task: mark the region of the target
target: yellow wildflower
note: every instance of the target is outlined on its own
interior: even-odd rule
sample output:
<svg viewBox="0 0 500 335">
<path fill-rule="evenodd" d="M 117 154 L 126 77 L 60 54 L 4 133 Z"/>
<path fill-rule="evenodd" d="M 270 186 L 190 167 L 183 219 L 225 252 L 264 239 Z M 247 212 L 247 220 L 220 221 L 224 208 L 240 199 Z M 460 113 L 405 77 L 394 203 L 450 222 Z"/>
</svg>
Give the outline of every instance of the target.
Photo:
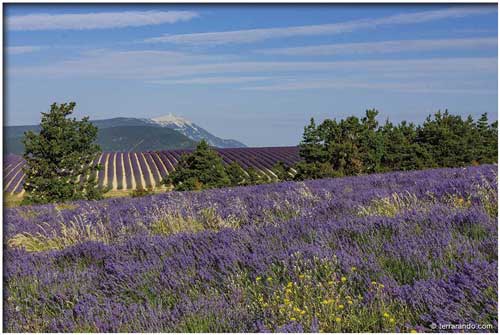
<svg viewBox="0 0 500 335">
<path fill-rule="evenodd" d="M 305 310 L 301 310 L 300 314 L 303 315 L 307 312 Z"/>
<path fill-rule="evenodd" d="M 328 283 L 329 285 L 333 285 L 334 283 L 334 281 L 329 281 Z"/>
<path fill-rule="evenodd" d="M 351 271 L 353 271 L 353 272 L 357 270 L 357 269 L 354 265 L 352 268 L 351 266 Z"/>
<path fill-rule="evenodd" d="M 290 288 L 293 286 L 293 282 L 288 282 L 287 287 Z"/>
<path fill-rule="evenodd" d="M 301 309 L 297 307 L 294 307 L 293 310 L 298 313 L 302 312 L 301 311 Z"/>
<path fill-rule="evenodd" d="M 267 277 L 267 281 L 269 282 L 272 281 L 272 277 Z"/>
<path fill-rule="evenodd" d="M 378 283 L 376 281 L 372 281 L 371 283 L 372 285 L 376 285 Z"/>
<path fill-rule="evenodd" d="M 342 321 L 341 320 L 341 318 L 340 317 L 336 317 L 335 321 L 338 322 Z"/>
<path fill-rule="evenodd" d="M 347 280 L 348 279 L 344 276 L 342 276 L 341 279 L 342 282 L 346 282 Z"/>
<path fill-rule="evenodd" d="M 296 321 L 296 318 L 295 317 L 291 317 L 290 320 L 292 321 Z"/>
<path fill-rule="evenodd" d="M 289 304 L 290 302 L 290 300 L 286 298 L 285 297 L 284 302 L 285 304 Z"/>
<path fill-rule="evenodd" d="M 380 289 L 381 288 L 382 288 L 386 287 L 382 284 L 379 284 Z"/>
<path fill-rule="evenodd" d="M 390 320 L 390 323 L 395 323 L 395 319 L 394 318 L 390 318 L 389 322 Z"/>
<path fill-rule="evenodd" d="M 344 305 L 343 304 L 339 304 L 341 305 L 338 305 L 338 309 L 344 309 Z"/>
<path fill-rule="evenodd" d="M 389 318 L 390 315 L 386 312 L 384 312 L 383 315 L 384 318 Z"/>
<path fill-rule="evenodd" d="M 413 329 L 409 332 L 412 333 L 417 333 L 417 330 Z"/>
<path fill-rule="evenodd" d="M 268 307 L 268 303 L 263 303 L 262 306 L 264 307 Z"/>
<path fill-rule="evenodd" d="M 261 280 L 262 279 L 259 275 L 257 278 L 256 276 L 256 280 L 257 282 Z"/>
<path fill-rule="evenodd" d="M 304 279 L 305 277 L 304 273 L 303 275 L 302 273 L 300 276 L 299 274 L 299 279 Z"/>
<path fill-rule="evenodd" d="M 351 305 L 353 304 L 353 301 L 349 300 L 348 299 L 348 304 Z"/>
</svg>

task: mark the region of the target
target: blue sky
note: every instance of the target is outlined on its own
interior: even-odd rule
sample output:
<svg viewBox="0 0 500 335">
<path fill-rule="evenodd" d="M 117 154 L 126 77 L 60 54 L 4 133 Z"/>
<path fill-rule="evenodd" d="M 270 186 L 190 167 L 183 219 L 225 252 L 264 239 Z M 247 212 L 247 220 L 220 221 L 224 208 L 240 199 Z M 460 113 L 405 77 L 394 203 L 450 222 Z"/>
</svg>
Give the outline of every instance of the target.
<svg viewBox="0 0 500 335">
<path fill-rule="evenodd" d="M 496 5 L 181 5 L 41 5 L 9 4 L 4 7 L 6 38 L 6 116 L 4 120 L 7 125 L 36 124 L 52 102 L 77 101 L 77 117 L 88 115 L 93 119 L 117 117 L 154 117 L 171 113 L 187 118 L 220 137 L 237 139 L 251 146 L 295 145 L 299 142 L 304 126 L 312 116 L 318 120 L 364 114 L 365 109 L 374 108 L 380 110 L 380 120 L 422 122 L 429 113 L 447 108 L 452 113 L 477 116 L 486 111 L 492 119 L 497 119 L 497 38 L 498 30 Z"/>
</svg>

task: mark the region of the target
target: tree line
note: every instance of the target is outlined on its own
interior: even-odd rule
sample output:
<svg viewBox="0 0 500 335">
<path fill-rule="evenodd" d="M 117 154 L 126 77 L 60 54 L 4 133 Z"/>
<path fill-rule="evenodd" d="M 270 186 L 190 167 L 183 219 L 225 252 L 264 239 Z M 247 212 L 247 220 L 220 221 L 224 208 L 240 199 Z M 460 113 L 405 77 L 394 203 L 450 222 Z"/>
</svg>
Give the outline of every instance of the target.
<svg viewBox="0 0 500 335">
<path fill-rule="evenodd" d="M 191 190 L 242 185 L 252 185 L 280 181 L 301 180 L 358 175 L 394 171 L 404 171 L 443 167 L 459 167 L 497 162 L 498 122 L 488 123 L 487 114 L 483 114 L 476 122 L 470 115 L 465 120 L 459 115 L 452 115 L 447 110 L 429 115 L 420 126 L 405 121 L 395 124 L 388 120 L 381 126 L 377 120 L 378 110 L 367 110 L 363 118 L 352 116 L 339 120 L 327 119 L 317 126 L 313 118 L 304 129 L 302 140 L 299 145 L 302 161 L 292 166 L 279 162 L 272 168 L 273 177 L 251 171 L 246 171 L 235 162 L 225 167 L 217 153 L 209 148 L 203 141 L 193 153 L 182 158 L 176 171 L 165 180 L 165 184 L 170 185 L 177 190 Z"/>
<path fill-rule="evenodd" d="M 306 179 L 345 176 L 394 171 L 403 171 L 442 167 L 458 167 L 497 162 L 498 120 L 489 124 L 487 114 L 483 114 L 476 122 L 470 115 L 464 119 L 459 115 L 452 115 L 447 110 L 429 115 L 421 125 L 417 125 L 403 121 L 398 124 L 394 124 L 388 120 L 382 126 L 377 122 L 378 110 L 367 110 L 363 118 L 352 116 L 339 120 L 327 119 L 317 126 L 313 118 L 305 128 L 300 146 L 300 154 L 303 159 L 295 168 L 297 172 L 294 179 L 301 180 Z"/>
<path fill-rule="evenodd" d="M 440 167 L 456 167 L 497 162 L 498 121 L 490 123 L 485 113 L 476 121 L 470 116 L 462 120 L 461 116 L 439 111 L 429 116 L 420 126 L 404 121 L 394 124 L 388 120 L 381 126 L 377 120 L 378 110 L 367 110 L 363 118 L 350 116 L 344 119 L 327 119 L 317 126 L 313 117 L 305 128 L 299 145 L 302 161 L 290 167 L 279 161 L 272 169 L 273 177 L 252 168 L 245 169 L 235 162 L 225 165 L 219 155 L 203 139 L 192 153 L 182 155 L 175 170 L 161 182 L 171 189 L 181 191 L 261 184 L 280 181 L 299 180 L 358 175 L 392 171 L 404 171 Z M 49 113 L 42 113 L 41 133 L 26 132 L 24 139 L 26 164 L 24 170 L 26 177 L 24 185 L 27 194 L 23 200 L 24 204 L 61 202 L 84 199 L 92 200 L 101 199 L 105 191 L 97 185 L 96 175 L 101 166 L 91 164 L 101 151 L 96 143 L 97 129 L 86 117 L 79 121 L 70 117 L 75 107 L 75 102 L 65 104 L 52 104 Z M 148 195 L 148 190 L 135 190 L 132 195 Z"/>
</svg>

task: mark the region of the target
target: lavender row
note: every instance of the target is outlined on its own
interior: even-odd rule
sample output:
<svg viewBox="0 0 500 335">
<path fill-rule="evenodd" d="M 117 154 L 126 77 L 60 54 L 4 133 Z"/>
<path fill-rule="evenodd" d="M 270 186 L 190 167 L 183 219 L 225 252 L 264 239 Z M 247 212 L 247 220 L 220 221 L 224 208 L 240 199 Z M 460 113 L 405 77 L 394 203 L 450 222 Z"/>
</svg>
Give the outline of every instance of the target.
<svg viewBox="0 0 500 335">
<path fill-rule="evenodd" d="M 338 215 L 348 214 L 356 205 L 365 205 L 374 199 L 389 197 L 394 194 L 412 194 L 423 201 L 442 198 L 454 194 L 477 201 L 477 196 L 471 186 L 486 183 L 496 188 L 496 171 L 493 165 L 463 169 L 435 169 L 402 173 L 376 174 L 367 176 L 336 179 L 313 180 L 299 183 L 291 182 L 245 187 L 227 188 L 210 192 L 171 192 L 143 198 L 122 198 L 110 199 L 98 202 L 75 202 L 76 209 L 59 212 L 54 205 L 36 206 L 43 215 L 36 216 L 29 215 L 33 207 L 8 208 L 4 213 L 7 224 L 4 231 L 7 236 L 23 231 L 37 233 L 37 224 L 43 224 L 45 229 L 51 226 L 58 228 L 61 215 L 69 221 L 76 216 L 84 216 L 91 220 L 103 220 L 117 226 L 117 231 L 121 225 L 134 224 L 137 220 L 142 224 L 149 224 L 156 221 L 158 209 L 173 213 L 184 213 L 188 211 L 194 214 L 207 207 L 217 208 L 219 213 L 224 219 L 234 216 L 245 217 L 245 222 L 262 221 L 266 212 L 273 209 L 283 207 L 282 203 L 287 203 L 291 208 L 296 207 L 302 211 L 309 212 L 319 204 L 334 205 L 338 207 Z M 243 202 L 245 207 L 240 207 Z"/>
<path fill-rule="evenodd" d="M 117 189 L 120 190 L 124 188 L 123 181 L 124 176 L 123 173 L 124 168 L 123 167 L 123 158 L 124 154 L 120 152 L 118 153 L 116 153 L 117 158 L 116 161 L 116 165 L 117 185 Z"/>
<path fill-rule="evenodd" d="M 174 170 L 182 154 L 191 152 L 189 150 L 173 150 L 169 151 L 136 153 L 103 153 L 94 163 L 103 165 L 103 170 L 96 172 L 99 185 L 105 188 L 118 189 L 132 189 L 132 177 L 136 182 L 136 186 L 144 186 L 159 185 L 161 179 Z M 244 148 L 216 149 L 221 156 L 225 164 L 229 164 L 235 161 L 245 169 L 253 167 L 267 174 L 274 164 L 281 161 L 288 165 L 292 165 L 300 160 L 297 147 L 276 147 L 272 148 Z M 20 180 L 25 177 L 16 175 L 22 169 L 24 162 L 20 156 L 9 155 L 4 158 L 4 185 L 8 185 L 13 179 Z M 15 185 L 8 189 L 4 188 L 5 192 L 12 193 L 20 192 L 23 187 L 14 189 Z M 142 185 L 141 176 L 146 184 Z"/>
<path fill-rule="evenodd" d="M 136 153 L 131 153 L 130 152 L 129 157 L 131 163 L 131 167 L 135 181 L 136 185 L 136 188 L 143 188 L 146 186 L 144 185 L 143 184 L 141 178 L 141 173 L 139 169 L 138 161 L 136 157 Z"/>
<path fill-rule="evenodd" d="M 143 177 L 145 181 L 145 185 L 142 185 L 147 188 L 153 187 L 153 184 L 151 180 L 152 178 L 151 174 L 149 173 L 148 166 L 142 153 L 136 153 L 137 159 L 138 159 L 140 168 L 142 173 L 142 177 Z"/>
<path fill-rule="evenodd" d="M 159 185 L 162 179 L 154 160 L 153 161 L 152 154 L 150 153 L 144 153 L 144 157 L 146 161 L 147 167 L 148 165 L 151 170 L 152 177 L 151 175 L 151 177 L 156 185 Z"/>
</svg>

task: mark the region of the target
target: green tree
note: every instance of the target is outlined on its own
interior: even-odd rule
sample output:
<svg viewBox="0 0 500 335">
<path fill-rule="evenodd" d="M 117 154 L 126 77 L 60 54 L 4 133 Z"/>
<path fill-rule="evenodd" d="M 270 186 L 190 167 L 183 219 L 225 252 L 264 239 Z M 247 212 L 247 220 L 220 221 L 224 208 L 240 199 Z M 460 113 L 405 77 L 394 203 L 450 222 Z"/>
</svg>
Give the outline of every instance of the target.
<svg viewBox="0 0 500 335">
<path fill-rule="evenodd" d="M 316 179 L 342 176 L 342 173 L 334 170 L 331 163 L 327 162 L 323 163 L 319 162 L 313 162 L 309 163 L 302 161 L 293 166 L 296 171 L 293 179 L 297 181 L 311 179 Z"/>
<path fill-rule="evenodd" d="M 293 173 L 292 173 L 290 168 L 283 163 L 282 161 L 278 161 L 272 168 L 272 172 L 276 175 L 277 179 L 277 181 L 286 181 L 293 180 Z"/>
<path fill-rule="evenodd" d="M 328 154 L 325 148 L 324 143 L 324 139 L 321 135 L 321 129 L 317 128 L 313 117 L 312 119 L 311 117 L 309 125 L 304 127 L 304 131 L 302 140 L 299 145 L 300 151 L 300 156 L 308 163 L 319 161 L 324 162 L 328 160 Z"/>
<path fill-rule="evenodd" d="M 230 164 L 225 167 L 226 172 L 231 182 L 231 186 L 237 186 L 244 185 L 246 181 L 247 177 L 247 176 L 244 170 L 236 161 L 232 161 Z"/>
<path fill-rule="evenodd" d="M 269 182 L 269 179 L 265 176 L 259 173 L 254 167 L 251 166 L 246 169 L 247 176 L 248 176 L 246 180 L 245 185 L 256 185 L 263 184 Z"/>
<path fill-rule="evenodd" d="M 498 155 L 498 130 L 497 126 L 498 122 L 496 120 L 493 124 L 488 124 L 488 118 L 485 112 L 478 120 L 475 125 L 474 141 L 475 155 L 475 160 L 479 163 L 492 163 L 496 162 Z"/>
<path fill-rule="evenodd" d="M 327 143 L 327 149 L 329 153 L 329 160 L 332 164 L 332 168 L 337 171 L 342 175 L 356 175 L 361 173 L 363 169 L 363 163 L 361 159 L 361 149 L 359 145 L 360 137 L 362 130 L 362 126 L 357 117 L 351 116 L 338 122 L 334 120 L 328 124 L 328 128 L 330 128 L 330 134 L 327 133 L 325 136 L 329 137 Z"/>
<path fill-rule="evenodd" d="M 446 110 L 443 112 L 437 111 L 433 117 L 428 116 L 423 124 L 417 130 L 416 142 L 423 146 L 432 156 L 435 162 L 438 167 L 456 167 L 471 164 L 474 159 L 474 142 L 473 138 L 474 134 L 473 129 L 474 125 L 471 117 L 465 121 L 458 115 L 452 115 Z"/>
<path fill-rule="evenodd" d="M 175 190 L 181 191 L 194 190 L 200 190 L 230 186 L 231 181 L 225 170 L 222 159 L 217 152 L 210 148 L 206 141 L 202 140 L 198 144 L 195 150 L 189 154 L 183 154 L 174 172 L 169 175 L 162 183 L 173 186 Z"/>
<path fill-rule="evenodd" d="M 23 141 L 25 148 L 24 158 L 27 162 L 24 168 L 25 178 L 24 188 L 27 192 L 23 203 L 34 203 L 39 204 L 82 199 L 102 199 L 102 190 L 98 188 L 95 173 L 100 167 L 92 164 L 100 151 L 100 147 L 94 143 L 97 137 L 98 129 L 88 121 L 88 117 L 84 117 L 81 121 L 67 117 L 73 113 L 76 104 L 74 102 L 59 104 L 52 104 L 49 113 L 42 113 L 41 128 L 38 134 L 31 131 L 26 132 Z"/>
<path fill-rule="evenodd" d="M 317 126 L 312 118 L 309 125 L 304 128 L 304 134 L 300 146 L 300 155 L 304 159 L 293 168 L 297 171 L 295 179 L 299 180 L 399 170 L 410 170 L 434 167 L 456 167 L 476 164 L 497 162 L 498 146 L 498 121 L 489 124 L 485 113 L 476 123 L 471 116 L 464 119 L 458 115 L 452 115 L 447 110 L 443 112 L 439 111 L 433 115 L 429 115 L 423 124 L 417 127 L 411 123 L 404 121 L 395 126 L 387 120 L 385 126 L 379 126 L 377 119 L 378 110 L 366 110 L 365 116 L 360 119 L 352 115 L 339 121 L 327 119 Z"/>
<path fill-rule="evenodd" d="M 379 125 L 376 119 L 379 113 L 376 109 L 366 110 L 365 116 L 361 120 L 361 126 L 362 124 L 361 132 L 359 136 L 358 146 L 360 149 L 360 160 L 362 161 L 363 165 L 362 173 L 371 173 L 380 172 L 382 169 L 381 164 L 381 160 L 384 153 L 383 137 L 379 129 Z"/>
<path fill-rule="evenodd" d="M 385 125 L 379 129 L 383 142 L 384 150 L 381 159 L 381 165 L 382 171 L 405 171 L 418 169 L 422 169 L 435 166 L 433 159 L 427 150 L 418 143 L 415 142 L 416 134 L 416 128 L 414 124 L 404 121 L 395 127 L 391 122 L 387 121 Z"/>
</svg>

